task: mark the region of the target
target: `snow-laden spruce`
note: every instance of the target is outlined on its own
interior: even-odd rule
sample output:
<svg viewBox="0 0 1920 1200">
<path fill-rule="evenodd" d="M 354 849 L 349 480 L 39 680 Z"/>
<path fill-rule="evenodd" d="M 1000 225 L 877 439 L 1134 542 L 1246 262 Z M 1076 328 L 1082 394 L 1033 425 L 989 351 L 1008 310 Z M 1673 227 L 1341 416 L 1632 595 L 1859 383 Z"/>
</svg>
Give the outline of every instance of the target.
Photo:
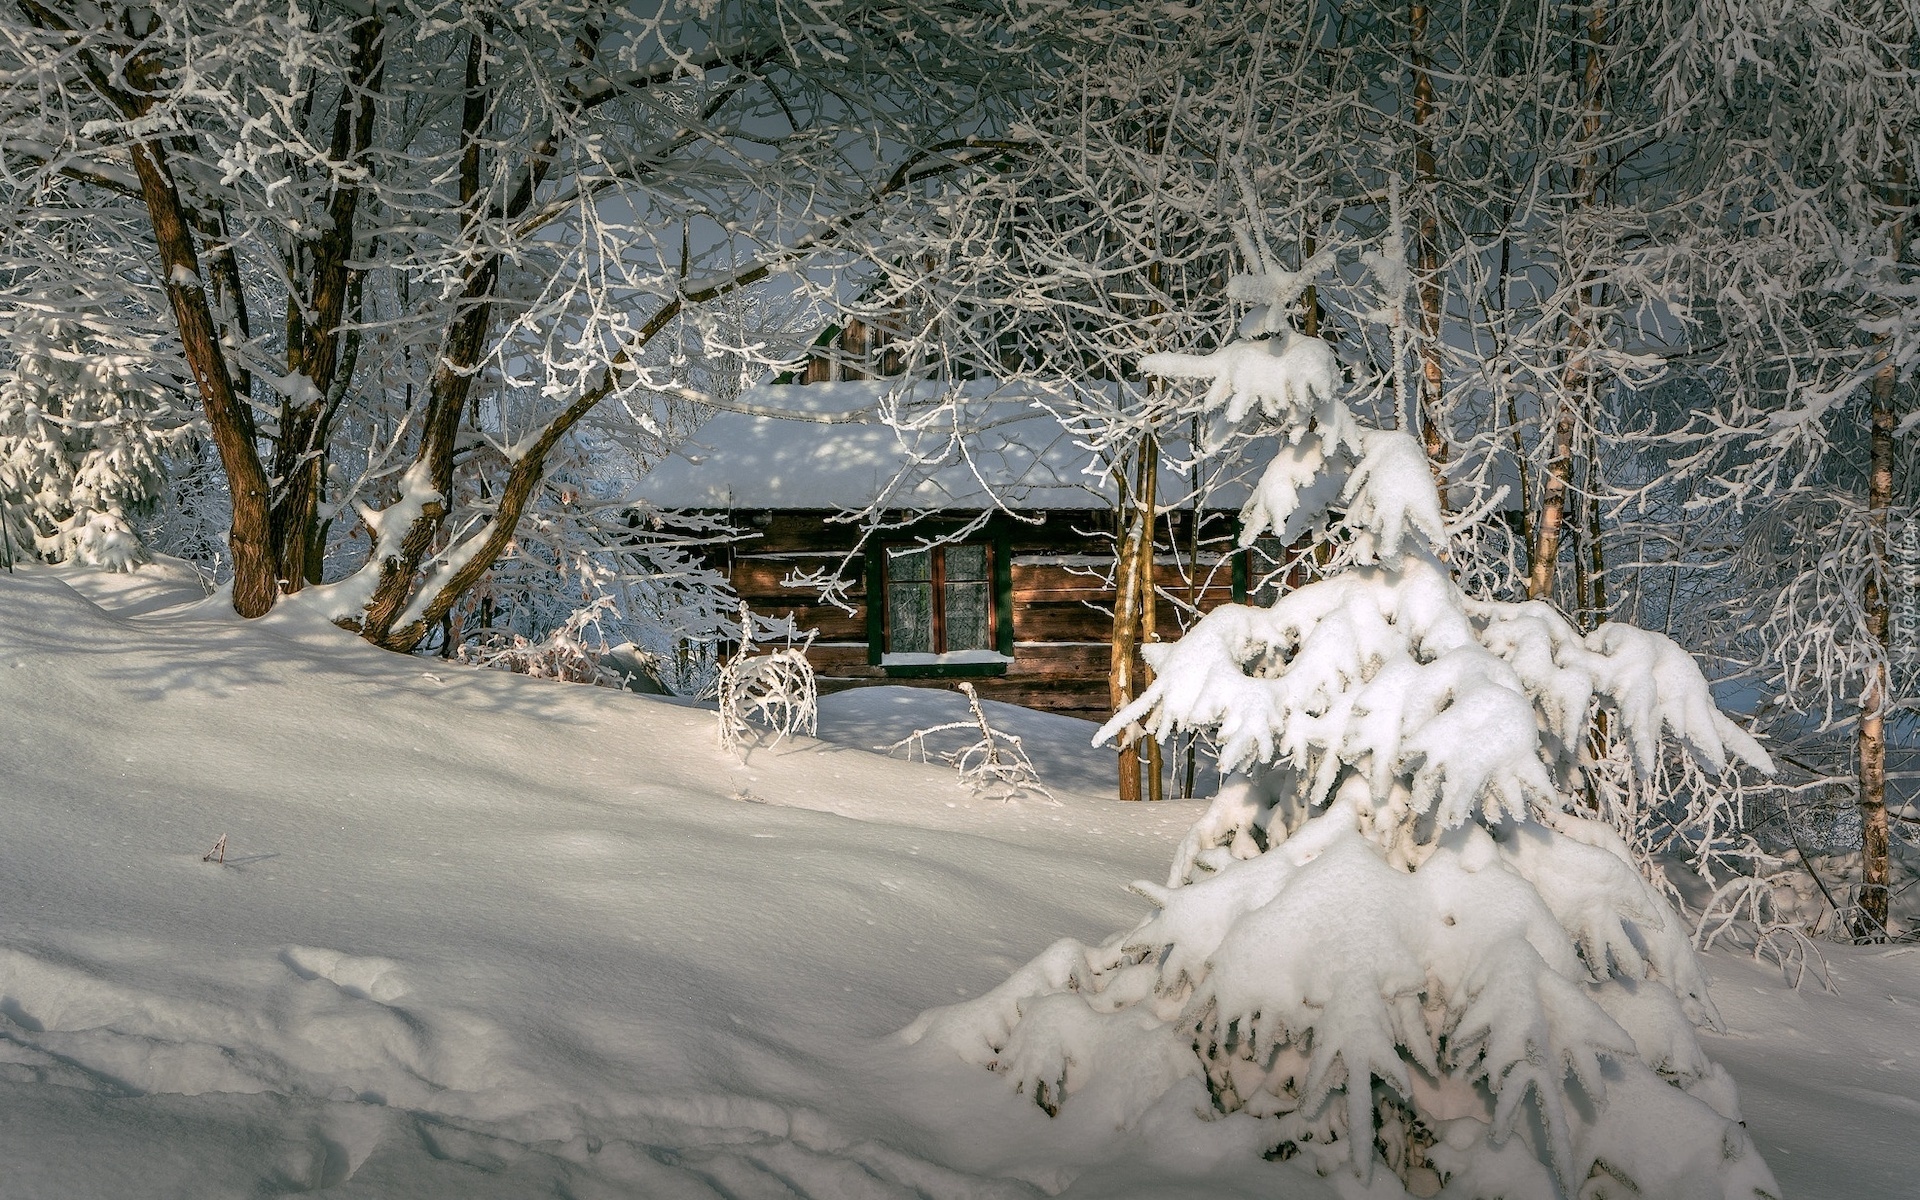
<svg viewBox="0 0 1920 1200">
<path fill-rule="evenodd" d="M 1584 813 L 1579 757 L 1602 710 L 1648 772 L 1665 737 L 1717 773 L 1734 759 L 1770 772 L 1766 751 L 1719 712 L 1693 659 L 1664 636 L 1610 622 L 1583 636 L 1549 604 L 1471 601 L 1438 556 L 1448 532 L 1422 446 L 1407 433 L 1362 427 L 1339 398 L 1328 344 L 1292 332 L 1201 356 L 1151 355 L 1146 372 L 1212 381 L 1206 405 L 1263 414 L 1283 444 L 1243 512 L 1243 537 L 1325 534 L 1348 569 L 1288 593 L 1269 608 L 1222 606 L 1177 641 L 1144 648 L 1157 680 L 1100 731 L 1108 739 L 1139 723 L 1157 735 L 1205 729 L 1233 776 L 1181 844 L 1166 885 L 1135 884 L 1158 911 L 1098 948 L 1063 940 L 981 999 L 925 1013 L 904 1036 L 935 1041 L 996 1072 L 1050 1113 L 1080 1100 L 1126 1123 L 1171 1096 L 1219 1119 L 1269 1121 L 1268 1156 L 1358 1175 L 1374 1197 L 1752 1199 L 1778 1190 L 1742 1125 L 1731 1079 L 1702 1053 L 1693 1028 L 1719 1022 L 1681 918 L 1641 876 L 1617 833 Z"/>
<path fill-rule="evenodd" d="M 0 371 L 0 562 L 29 557 L 84 563 L 118 571 L 129 570 L 149 557 L 132 528 L 131 512 L 157 495 L 164 483 L 162 458 L 168 446 L 182 438 L 187 421 L 162 398 L 167 390 L 139 350 L 137 332 L 115 330 L 116 338 L 103 338 L 85 311 L 87 298 L 58 292 L 15 307 L 3 325 L 9 360 Z"/>
</svg>

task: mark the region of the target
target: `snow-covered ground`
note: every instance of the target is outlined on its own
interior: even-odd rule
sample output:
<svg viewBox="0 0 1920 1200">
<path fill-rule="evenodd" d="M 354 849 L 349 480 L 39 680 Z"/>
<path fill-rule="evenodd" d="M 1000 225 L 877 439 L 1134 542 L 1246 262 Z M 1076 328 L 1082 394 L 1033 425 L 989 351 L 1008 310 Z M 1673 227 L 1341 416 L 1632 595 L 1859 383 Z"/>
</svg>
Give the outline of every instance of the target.
<svg viewBox="0 0 1920 1200">
<path fill-rule="evenodd" d="M 1128 1130 L 1069 1105 L 1052 1121 L 993 1076 L 890 1036 L 925 1008 L 984 992 L 1059 936 L 1099 941 L 1146 911 L 1126 883 L 1160 877 L 1199 804 L 1123 805 L 1103 796 L 1106 757 L 1084 748 L 1090 725 L 993 706 L 989 719 L 1015 725 L 1060 804 L 975 801 L 946 768 L 889 760 L 864 749 L 964 713 L 957 696 L 878 689 L 823 701 L 821 737 L 754 751 L 743 765 L 719 752 L 708 712 L 642 697 L 391 656 L 292 611 L 244 626 L 165 568 L 119 577 L 38 569 L 0 576 L 0 1197 L 219 1197 L 308 1191 L 376 1197 L 900 1198 L 1353 1196 L 1358 1185 L 1259 1160 L 1250 1120 L 1220 1121 L 1203 1137 L 1188 1112 L 1154 1110 Z M 1729 1033 L 1706 1047 L 1737 1079 L 1751 1132 L 1791 1198 L 1910 1198 L 1920 1173 L 1920 949 L 1830 949 L 1836 997 L 1725 954 L 1708 960 Z M 201 859 L 225 834 L 225 866 Z"/>
</svg>

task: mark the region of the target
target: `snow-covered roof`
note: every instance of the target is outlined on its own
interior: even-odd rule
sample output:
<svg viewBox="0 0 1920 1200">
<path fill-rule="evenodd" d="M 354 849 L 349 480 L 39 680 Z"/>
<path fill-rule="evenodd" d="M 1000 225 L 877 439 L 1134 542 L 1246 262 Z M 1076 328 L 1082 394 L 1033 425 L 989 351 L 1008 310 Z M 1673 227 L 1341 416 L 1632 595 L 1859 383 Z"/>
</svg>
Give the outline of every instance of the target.
<svg viewBox="0 0 1920 1200">
<path fill-rule="evenodd" d="M 1111 483 L 1094 464 L 1096 458 L 1043 406 L 1037 392 L 989 380 L 956 384 L 897 380 L 759 385 L 738 400 L 738 411 L 720 410 L 672 455 L 639 481 L 633 498 L 667 508 L 770 509 L 860 509 L 879 500 L 886 509 L 977 510 L 993 506 L 995 496 L 1008 507 L 1055 510 L 1099 509 L 1111 505 Z M 795 420 L 760 415 L 766 411 L 823 415 L 859 414 L 843 421 Z M 1180 501 L 1185 482 L 1175 475 L 1161 482 L 1163 503 Z M 878 413 L 883 401 L 896 404 L 902 427 L 887 424 Z M 957 388 L 962 402 L 947 407 L 938 403 Z"/>
</svg>

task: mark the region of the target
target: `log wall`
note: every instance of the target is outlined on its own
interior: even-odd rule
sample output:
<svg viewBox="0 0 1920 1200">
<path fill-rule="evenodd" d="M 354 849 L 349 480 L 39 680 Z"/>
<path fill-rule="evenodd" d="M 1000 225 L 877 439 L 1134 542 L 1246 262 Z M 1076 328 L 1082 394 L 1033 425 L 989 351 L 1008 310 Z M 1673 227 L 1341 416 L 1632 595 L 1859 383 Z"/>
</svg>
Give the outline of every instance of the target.
<svg viewBox="0 0 1920 1200">
<path fill-rule="evenodd" d="M 1050 511 L 1039 525 L 997 517 L 991 533 L 1010 554 L 1014 652 L 1004 674 L 968 677 L 983 697 L 1101 720 L 1110 714 L 1108 684 L 1113 596 L 1111 514 L 1095 511 Z M 865 554 L 848 555 L 858 539 L 856 527 L 829 521 L 830 512 L 780 511 L 727 515 L 752 536 L 716 552 L 736 592 L 760 614 L 777 617 L 791 613 L 800 627 L 819 631 L 809 654 L 823 692 L 884 683 L 953 688 L 956 678 L 920 676 L 871 662 Z M 1203 612 L 1235 598 L 1236 582 L 1228 550 L 1233 513 L 1203 514 L 1200 581 L 1188 569 L 1191 513 L 1174 513 L 1171 543 L 1163 520 L 1157 574 L 1162 592 L 1158 633 L 1168 641 L 1178 636 L 1195 611 Z M 848 609 L 822 604 L 818 590 L 793 584 L 794 577 L 815 572 L 834 574 L 845 580 Z M 912 541 L 916 531 L 935 528 L 930 520 L 874 543 L 874 547 Z"/>
</svg>

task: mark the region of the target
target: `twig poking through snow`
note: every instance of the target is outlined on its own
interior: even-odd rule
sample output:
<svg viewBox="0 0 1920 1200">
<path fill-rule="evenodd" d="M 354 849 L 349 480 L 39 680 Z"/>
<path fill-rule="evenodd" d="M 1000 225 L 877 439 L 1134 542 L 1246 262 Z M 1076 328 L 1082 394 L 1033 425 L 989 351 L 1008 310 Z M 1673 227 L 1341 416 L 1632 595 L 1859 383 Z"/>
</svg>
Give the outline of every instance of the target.
<svg viewBox="0 0 1920 1200">
<path fill-rule="evenodd" d="M 228 836 L 223 833 L 218 837 L 211 850 L 203 856 L 202 862 L 214 862 L 220 865 L 224 865 L 224 859 Z"/>
<path fill-rule="evenodd" d="M 993 729 L 987 720 L 974 686 L 964 681 L 957 686 L 968 698 L 972 720 L 946 723 L 917 731 L 882 749 L 887 753 L 906 747 L 910 759 L 916 752 L 924 762 L 934 757 L 955 767 L 963 784 L 976 796 L 1011 801 L 1029 796 L 1044 797 L 1049 803 L 1060 803 L 1040 779 L 1018 736 Z M 931 755 L 924 741 L 928 735 L 969 728 L 978 729 L 979 740 L 959 750 Z"/>
</svg>

